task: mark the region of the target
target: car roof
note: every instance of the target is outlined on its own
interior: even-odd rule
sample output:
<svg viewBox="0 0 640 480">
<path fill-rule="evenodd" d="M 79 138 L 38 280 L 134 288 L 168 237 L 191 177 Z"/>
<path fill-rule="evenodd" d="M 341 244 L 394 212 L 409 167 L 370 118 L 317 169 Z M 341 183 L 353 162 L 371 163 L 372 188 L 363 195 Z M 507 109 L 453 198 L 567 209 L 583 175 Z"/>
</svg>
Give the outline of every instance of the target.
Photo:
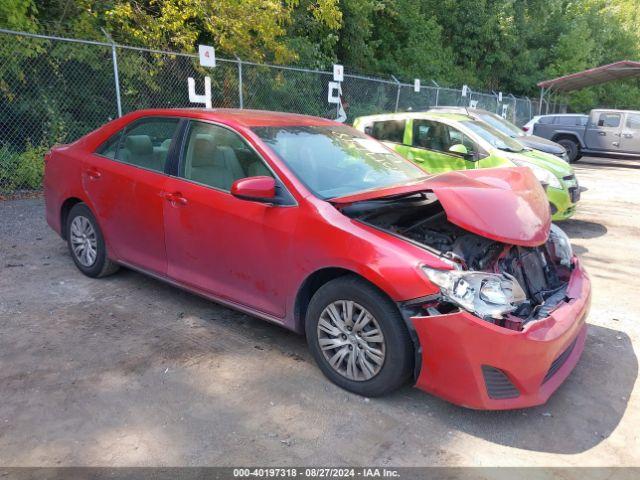
<svg viewBox="0 0 640 480">
<path fill-rule="evenodd" d="M 194 118 L 197 119 L 217 121 L 246 127 L 267 126 L 334 126 L 342 124 L 331 120 L 312 116 L 263 110 L 217 108 L 213 109 L 199 108 L 175 108 L 173 109 L 147 109 L 134 111 L 129 114 L 138 118 L 146 116 L 160 116 L 164 115 Z"/>
<path fill-rule="evenodd" d="M 587 114 L 575 113 L 570 113 L 566 114 L 553 114 L 539 115 L 540 118 L 545 117 L 565 117 L 569 116 L 571 117 L 575 116 L 580 117 L 588 117 L 588 115 Z"/>
<path fill-rule="evenodd" d="M 601 108 L 600 108 L 593 109 L 593 112 L 601 112 L 622 113 L 632 113 L 636 114 L 640 112 L 639 110 L 629 110 L 615 109 Z"/>
<path fill-rule="evenodd" d="M 449 113 L 445 112 L 441 113 L 430 111 L 428 112 L 406 112 L 372 115 L 359 117 L 360 119 L 365 120 L 379 121 L 392 120 L 423 119 L 463 121 L 471 119 L 471 117 L 465 114 L 457 113 Z"/>
<path fill-rule="evenodd" d="M 436 106 L 438 107 L 433 107 L 428 110 L 430 112 L 454 113 L 458 113 L 464 115 L 469 115 L 469 116 L 486 114 L 497 115 L 496 113 L 480 108 L 475 108 L 460 106 Z"/>
</svg>

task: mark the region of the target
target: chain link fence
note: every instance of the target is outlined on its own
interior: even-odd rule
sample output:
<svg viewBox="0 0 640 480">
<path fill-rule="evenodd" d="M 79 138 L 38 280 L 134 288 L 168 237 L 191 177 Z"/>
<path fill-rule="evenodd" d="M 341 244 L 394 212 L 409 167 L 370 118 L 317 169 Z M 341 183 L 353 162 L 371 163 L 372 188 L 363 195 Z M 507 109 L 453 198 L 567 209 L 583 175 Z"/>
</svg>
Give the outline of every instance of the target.
<svg viewBox="0 0 640 480">
<path fill-rule="evenodd" d="M 203 89 L 205 76 L 211 77 L 212 105 L 216 107 L 261 109 L 283 111 L 333 118 L 337 116 L 336 105 L 328 103 L 328 86 L 334 75 L 330 72 L 217 58 L 217 68 L 201 68 L 196 54 L 152 50 L 103 42 L 48 36 L 0 29 L 0 196 L 22 191 L 38 190 L 41 186 L 44 154 L 53 144 L 73 141 L 119 115 L 142 108 L 194 107 L 188 97 L 187 78 L 194 77 L 197 89 Z M 538 111 L 529 99 L 506 95 L 499 102 L 498 95 L 469 91 L 465 97 L 460 90 L 431 85 L 423 86 L 416 92 L 413 85 L 396 80 L 346 74 L 341 85 L 343 102 L 349 123 L 357 116 L 384 112 L 425 110 L 435 106 L 477 106 L 500 114 L 521 126 Z"/>
</svg>

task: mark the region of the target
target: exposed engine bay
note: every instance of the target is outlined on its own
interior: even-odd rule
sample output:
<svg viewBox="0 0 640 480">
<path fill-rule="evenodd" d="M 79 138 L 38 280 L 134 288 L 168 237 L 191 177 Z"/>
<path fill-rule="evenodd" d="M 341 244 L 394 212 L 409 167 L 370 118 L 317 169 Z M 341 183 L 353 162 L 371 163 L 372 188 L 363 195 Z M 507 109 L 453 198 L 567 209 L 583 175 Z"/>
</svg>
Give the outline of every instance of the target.
<svg viewBox="0 0 640 480">
<path fill-rule="evenodd" d="M 570 247 L 568 243 L 569 254 L 561 249 L 558 242 L 558 228 L 553 226 L 549 241 L 539 247 L 527 247 L 505 244 L 467 231 L 449 222 L 441 205 L 432 194 L 421 193 L 406 197 L 391 199 L 380 199 L 352 204 L 342 209 L 346 215 L 409 240 L 422 246 L 454 263 L 458 269 L 464 272 L 486 272 L 509 282 L 517 282 L 520 288 L 515 285 L 516 294 L 509 312 L 498 315 L 492 314 L 489 309 L 473 311 L 489 321 L 508 328 L 519 330 L 528 322 L 546 317 L 566 299 L 566 291 L 572 268 Z M 452 305 L 443 298 L 427 307 L 430 314 L 441 314 L 452 310 Z M 491 304 L 492 291 L 490 285 L 484 297 Z M 464 288 L 480 288 L 468 279 Z M 456 306 L 465 306 L 462 302 Z M 474 275 L 465 274 L 468 278 Z"/>
</svg>

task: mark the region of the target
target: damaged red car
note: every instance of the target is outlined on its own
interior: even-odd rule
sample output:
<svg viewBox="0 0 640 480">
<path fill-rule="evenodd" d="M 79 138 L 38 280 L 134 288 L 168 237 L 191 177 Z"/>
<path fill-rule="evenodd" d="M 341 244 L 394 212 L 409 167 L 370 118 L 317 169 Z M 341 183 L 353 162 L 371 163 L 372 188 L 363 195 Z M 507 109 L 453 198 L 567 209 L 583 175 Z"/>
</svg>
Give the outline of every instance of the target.
<svg viewBox="0 0 640 480">
<path fill-rule="evenodd" d="M 45 179 L 46 216 L 49 225 L 67 241 L 71 257 L 83 274 L 100 278 L 125 265 L 223 304 L 305 334 L 313 357 L 324 374 L 340 387 L 365 396 L 380 396 L 408 382 L 456 404 L 477 409 L 508 409 L 543 404 L 573 370 L 584 348 L 591 285 L 565 234 L 552 223 L 544 190 L 527 168 L 482 169 L 431 176 L 376 141 L 351 128 L 325 119 L 289 114 L 242 110 L 169 109 L 138 111 L 111 122 L 71 144 L 54 147 L 46 156 Z"/>
</svg>

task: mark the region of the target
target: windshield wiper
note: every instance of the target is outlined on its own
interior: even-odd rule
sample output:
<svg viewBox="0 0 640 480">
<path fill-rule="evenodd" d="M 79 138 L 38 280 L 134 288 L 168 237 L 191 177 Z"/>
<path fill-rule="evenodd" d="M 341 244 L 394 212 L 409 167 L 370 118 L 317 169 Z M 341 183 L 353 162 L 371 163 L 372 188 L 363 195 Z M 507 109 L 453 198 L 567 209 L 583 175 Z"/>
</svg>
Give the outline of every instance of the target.
<svg viewBox="0 0 640 480">
<path fill-rule="evenodd" d="M 500 150 L 509 152 L 518 153 L 523 151 L 525 149 L 520 149 L 518 150 L 510 147 L 506 147 L 506 146 L 504 147 L 498 147 Z"/>
</svg>

